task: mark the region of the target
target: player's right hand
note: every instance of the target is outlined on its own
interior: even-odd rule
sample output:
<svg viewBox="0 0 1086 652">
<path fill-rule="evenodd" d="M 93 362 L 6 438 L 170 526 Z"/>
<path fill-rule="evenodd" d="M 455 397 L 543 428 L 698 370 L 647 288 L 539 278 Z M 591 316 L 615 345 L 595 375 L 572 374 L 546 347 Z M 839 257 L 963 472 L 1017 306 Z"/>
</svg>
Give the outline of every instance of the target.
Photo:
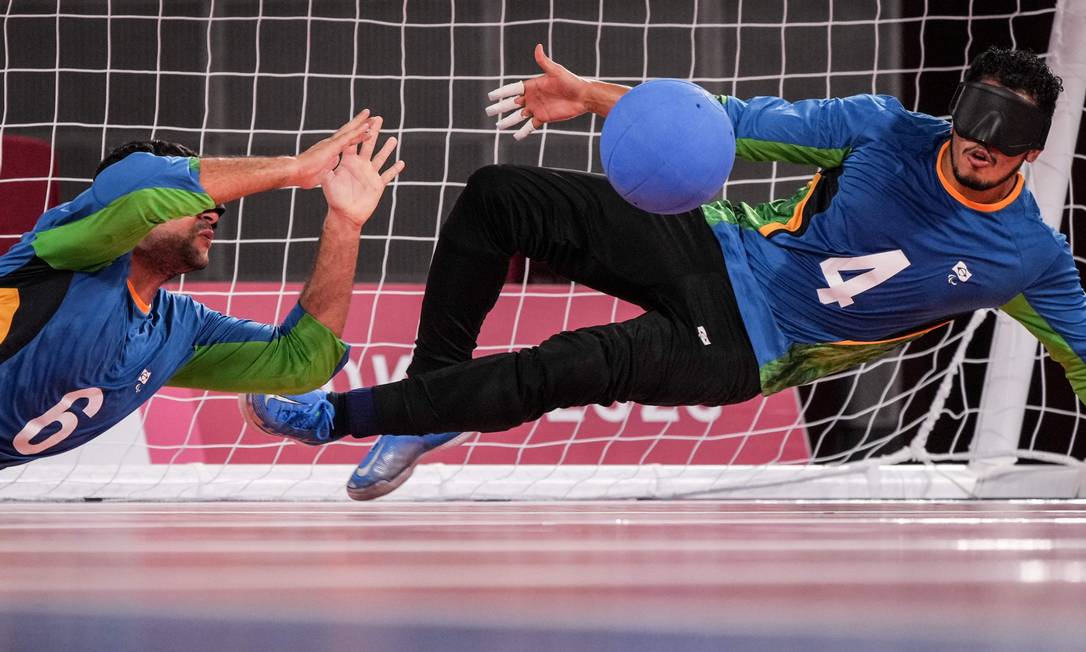
<svg viewBox="0 0 1086 652">
<path fill-rule="evenodd" d="M 388 138 L 380 150 L 373 154 L 382 123 L 382 118 L 376 116 L 372 121 L 371 137 L 367 138 L 360 147 L 352 142 L 341 150 L 342 157 L 335 168 L 326 172 L 321 184 L 330 212 L 344 216 L 360 228 L 371 217 L 386 187 L 405 167 L 403 160 L 397 160 L 385 170 L 381 170 L 398 143 L 395 138 Z"/>
<path fill-rule="evenodd" d="M 515 135 L 519 140 L 546 123 L 571 119 L 589 111 L 586 101 L 590 86 L 589 81 L 574 74 L 547 56 L 541 44 L 537 44 L 534 53 L 535 60 L 543 72 L 540 76 L 507 85 L 489 93 L 490 100 L 501 100 L 487 108 L 487 115 L 495 115 L 511 110 L 515 112 L 497 122 L 500 129 L 510 127 L 530 118 L 530 123 L 523 126 Z"/>
</svg>

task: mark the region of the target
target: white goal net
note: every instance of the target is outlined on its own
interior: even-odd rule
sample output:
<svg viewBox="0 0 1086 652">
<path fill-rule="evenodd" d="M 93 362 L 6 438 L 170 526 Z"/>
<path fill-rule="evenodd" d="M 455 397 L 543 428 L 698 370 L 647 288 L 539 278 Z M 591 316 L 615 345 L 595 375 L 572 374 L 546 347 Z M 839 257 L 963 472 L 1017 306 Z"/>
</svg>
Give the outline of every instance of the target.
<svg viewBox="0 0 1086 652">
<path fill-rule="evenodd" d="M 876 92 L 894 95 L 912 109 L 942 116 L 969 60 L 991 44 L 1044 52 L 1067 88 L 1046 152 L 1027 175 L 1048 219 L 1070 237 L 1079 262 L 1086 251 L 1073 226 L 1082 215 L 1086 164 L 1079 132 L 1086 64 L 1077 52 L 1086 18 L 1078 3 L 1043 0 L 907 2 L 903 0 L 551 1 L 116 0 L 1 1 L 0 248 L 7 249 L 44 209 L 82 192 L 102 155 L 124 141 L 152 138 L 180 141 L 207 155 L 275 155 L 297 151 L 325 136 L 364 106 L 383 116 L 408 167 L 365 229 L 346 339 L 352 346 L 349 364 L 330 384 L 338 390 L 402 378 L 411 354 L 425 276 L 441 223 L 473 170 L 491 162 L 521 163 L 602 172 L 597 153 L 602 120 L 588 116 L 549 127 L 518 143 L 484 114 L 487 90 L 537 73 L 531 54 L 537 41 L 558 61 L 581 75 L 630 84 L 661 76 L 689 79 L 716 93 L 796 99 Z M 1086 491 L 1086 435 L 1080 435 L 1081 408 L 1058 369 L 1030 339 L 986 312 L 969 315 L 853 372 L 736 406 L 665 408 L 627 404 L 560 410 L 507 433 L 476 434 L 458 448 L 434 454 L 394 498 L 786 497 L 829 498 L 873 497 L 1082 496 Z M 0 472 L 0 499 L 341 499 L 347 475 L 372 442 L 354 439 L 315 449 L 281 441 L 244 427 L 233 395 L 166 388 L 118 427 L 82 449 Z M 217 310 L 275 323 L 289 311 L 312 264 L 324 209 L 320 191 L 278 191 L 236 202 L 219 228 L 209 268 L 170 285 Z M 627 318 L 638 309 L 567 281 L 529 261 L 514 261 L 502 295 L 480 338 L 479 355 L 525 348 L 560 330 Z M 723 192 L 728 199 L 753 203 L 788 196 L 815 172 L 801 166 L 738 163 Z"/>
</svg>

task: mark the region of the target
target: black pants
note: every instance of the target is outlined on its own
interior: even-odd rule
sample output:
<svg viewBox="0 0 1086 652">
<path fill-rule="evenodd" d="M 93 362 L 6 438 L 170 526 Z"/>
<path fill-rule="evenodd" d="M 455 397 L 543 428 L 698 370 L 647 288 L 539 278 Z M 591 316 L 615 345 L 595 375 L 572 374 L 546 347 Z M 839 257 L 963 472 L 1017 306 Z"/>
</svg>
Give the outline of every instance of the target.
<svg viewBox="0 0 1086 652">
<path fill-rule="evenodd" d="M 747 400 L 759 392 L 758 366 L 739 314 L 717 241 L 699 211 L 669 216 L 641 212 L 618 196 L 603 176 L 539 168 L 502 165 L 484 167 L 472 175 L 441 231 L 427 281 L 414 357 L 405 380 L 372 388 L 379 432 L 410 434 L 452 431 L 500 431 L 534 419 L 555 408 L 627 401 L 653 405 L 721 405 Z M 471 358 L 483 320 L 498 298 L 513 254 L 545 262 L 555 271 L 579 283 L 641 306 L 646 314 L 624 322 L 559 333 L 538 346 L 511 353 Z"/>
</svg>

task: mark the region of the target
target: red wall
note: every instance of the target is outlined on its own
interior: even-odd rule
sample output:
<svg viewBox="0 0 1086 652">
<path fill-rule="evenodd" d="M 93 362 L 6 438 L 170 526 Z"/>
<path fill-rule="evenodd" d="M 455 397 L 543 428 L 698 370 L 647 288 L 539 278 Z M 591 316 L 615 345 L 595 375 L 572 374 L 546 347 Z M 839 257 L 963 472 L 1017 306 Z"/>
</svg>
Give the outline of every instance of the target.
<svg viewBox="0 0 1086 652">
<path fill-rule="evenodd" d="M 57 181 L 50 182 L 45 179 L 55 178 L 56 164 L 48 143 L 28 137 L 5 135 L 0 142 L 0 254 L 6 252 L 17 240 L 17 236 L 31 229 L 39 216 L 46 210 L 59 203 Z M 10 179 L 33 179 L 28 181 L 6 181 Z"/>
</svg>

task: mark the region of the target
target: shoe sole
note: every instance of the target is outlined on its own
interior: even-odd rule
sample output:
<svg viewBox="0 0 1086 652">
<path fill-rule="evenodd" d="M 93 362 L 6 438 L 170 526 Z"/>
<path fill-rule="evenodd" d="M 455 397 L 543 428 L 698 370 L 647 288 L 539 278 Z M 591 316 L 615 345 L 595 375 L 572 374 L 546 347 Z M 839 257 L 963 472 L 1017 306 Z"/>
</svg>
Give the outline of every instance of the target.
<svg viewBox="0 0 1086 652">
<path fill-rule="evenodd" d="M 396 490 L 411 477 L 417 465 L 427 456 L 434 452 L 458 445 L 470 437 L 472 433 L 463 433 L 457 437 L 421 455 L 402 472 L 391 480 L 379 482 L 362 489 L 353 489 L 347 486 L 347 494 L 352 500 L 361 501 L 372 500 L 386 495 Z"/>
<path fill-rule="evenodd" d="M 248 394 L 239 394 L 238 399 L 239 408 L 246 422 L 264 433 L 279 437 L 284 436 L 269 431 L 263 426 L 263 422 L 257 416 L 248 398 Z"/>
</svg>

